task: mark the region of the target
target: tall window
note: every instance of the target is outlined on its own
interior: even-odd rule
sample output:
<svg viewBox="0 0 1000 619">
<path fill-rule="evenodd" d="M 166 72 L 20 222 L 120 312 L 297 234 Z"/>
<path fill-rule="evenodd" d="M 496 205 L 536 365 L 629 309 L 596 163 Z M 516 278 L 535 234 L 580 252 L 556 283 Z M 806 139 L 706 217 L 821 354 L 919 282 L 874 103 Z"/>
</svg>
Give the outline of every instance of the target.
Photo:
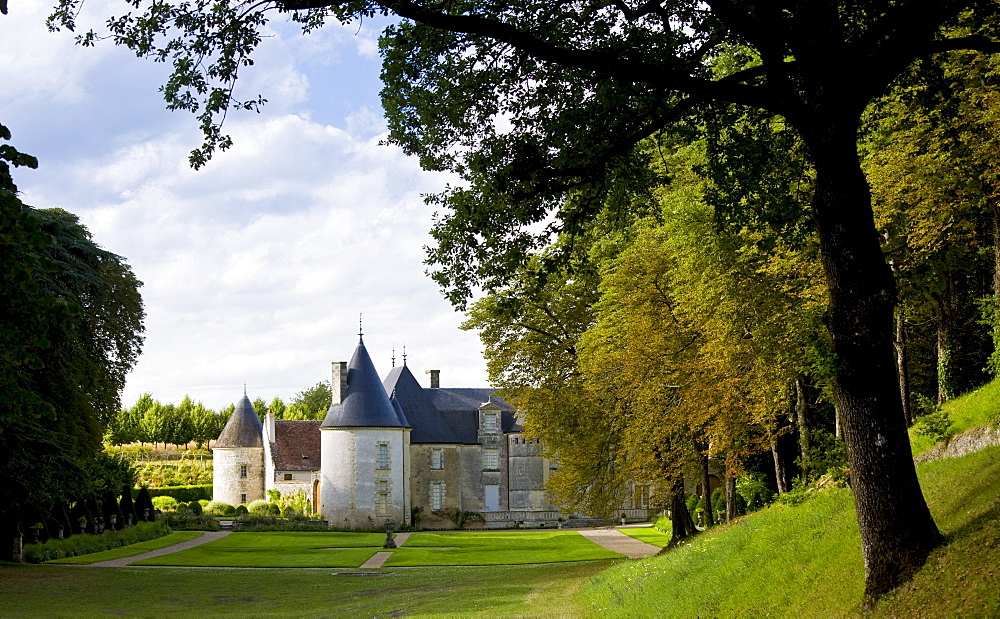
<svg viewBox="0 0 1000 619">
<path fill-rule="evenodd" d="M 245 504 L 247 501 L 247 496 L 248 495 L 244 494 L 239 495 L 241 496 L 240 502 L 241 504 Z"/>
<path fill-rule="evenodd" d="M 498 430 L 497 417 L 497 413 L 486 413 L 484 416 L 484 432 L 489 433 L 496 433 Z"/>
<path fill-rule="evenodd" d="M 378 481 L 377 489 L 376 504 L 376 514 L 379 516 L 386 516 L 390 515 L 389 502 L 389 481 Z"/>
<path fill-rule="evenodd" d="M 389 469 L 389 452 L 388 445 L 384 443 L 377 444 L 377 469 Z"/>
<path fill-rule="evenodd" d="M 438 481 L 430 483 L 430 505 L 432 510 L 439 510 L 443 509 L 445 487 L 444 482 Z"/>
<path fill-rule="evenodd" d="M 248 476 L 248 468 L 246 464 L 242 464 L 240 470 L 240 477 L 243 478 L 247 478 Z"/>
<path fill-rule="evenodd" d="M 483 468 L 487 470 L 497 470 L 499 467 L 499 452 L 498 448 L 488 448 L 483 448 Z"/>
<path fill-rule="evenodd" d="M 649 485 L 636 485 L 634 489 L 634 497 L 633 504 L 636 509 L 645 509 L 649 507 L 649 500 L 650 490 Z"/>
<path fill-rule="evenodd" d="M 441 470 L 444 468 L 443 455 L 443 448 L 433 448 L 431 451 L 431 469 L 436 470 Z"/>
</svg>

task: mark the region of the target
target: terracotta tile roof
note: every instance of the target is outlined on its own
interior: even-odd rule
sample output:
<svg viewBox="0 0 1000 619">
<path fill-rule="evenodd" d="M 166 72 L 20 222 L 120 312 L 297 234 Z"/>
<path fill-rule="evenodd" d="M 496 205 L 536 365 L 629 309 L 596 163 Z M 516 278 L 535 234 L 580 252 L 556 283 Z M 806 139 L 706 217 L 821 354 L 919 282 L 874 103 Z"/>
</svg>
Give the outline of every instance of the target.
<svg viewBox="0 0 1000 619">
<path fill-rule="evenodd" d="M 320 469 L 321 461 L 321 449 L 320 426 L 322 422 L 318 420 L 275 420 L 275 441 L 272 445 L 273 457 L 276 471 L 315 471 Z"/>
</svg>

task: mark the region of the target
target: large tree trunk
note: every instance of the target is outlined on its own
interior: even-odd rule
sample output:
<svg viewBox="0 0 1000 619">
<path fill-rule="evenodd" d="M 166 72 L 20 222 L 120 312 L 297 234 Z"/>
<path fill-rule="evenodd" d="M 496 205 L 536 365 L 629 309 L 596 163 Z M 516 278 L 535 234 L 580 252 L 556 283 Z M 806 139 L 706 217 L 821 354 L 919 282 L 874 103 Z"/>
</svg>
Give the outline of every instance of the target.
<svg viewBox="0 0 1000 619">
<path fill-rule="evenodd" d="M 857 158 L 856 135 L 860 108 L 851 109 L 850 102 L 826 100 L 825 113 L 812 116 L 803 133 L 815 161 L 816 186 L 813 207 L 830 298 L 828 323 L 838 364 L 833 389 L 842 418 L 866 571 L 865 600 L 873 601 L 911 577 L 942 538 L 928 510 L 917 479 L 901 407 L 893 349 L 893 316 L 896 288 L 881 249 L 873 218 L 869 189 Z"/>
<path fill-rule="evenodd" d="M 704 452 L 708 449 L 707 445 L 698 444 L 698 447 L 700 452 L 701 464 L 702 490 L 702 498 L 704 506 L 705 516 L 705 529 L 715 525 L 714 518 L 713 509 L 711 501 L 710 475 L 709 468 L 709 456 Z"/>
<path fill-rule="evenodd" d="M 896 308 L 894 319 L 894 329 L 895 333 L 894 344 L 896 355 L 897 372 L 901 403 L 905 422 L 908 428 L 913 422 L 910 403 L 910 396 L 908 368 L 908 359 L 905 332 L 905 310 L 901 306 Z"/>
<path fill-rule="evenodd" d="M 686 507 L 683 479 L 679 479 L 674 482 L 671 492 L 671 539 L 666 548 L 672 548 L 687 538 L 695 534 L 697 530 Z"/>
</svg>

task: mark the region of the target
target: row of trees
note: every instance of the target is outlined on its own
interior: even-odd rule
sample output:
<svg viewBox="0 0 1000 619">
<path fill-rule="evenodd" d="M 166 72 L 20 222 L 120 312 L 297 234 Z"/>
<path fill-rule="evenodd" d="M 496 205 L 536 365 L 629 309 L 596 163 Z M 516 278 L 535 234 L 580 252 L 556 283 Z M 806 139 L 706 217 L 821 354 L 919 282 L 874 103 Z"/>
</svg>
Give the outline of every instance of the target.
<svg viewBox="0 0 1000 619">
<path fill-rule="evenodd" d="M 207 408 L 200 402 L 194 402 L 188 395 L 177 405 L 157 401 L 149 394 L 144 394 L 129 409 L 121 409 L 108 425 L 104 437 L 104 443 L 111 445 L 157 443 L 183 445 L 193 442 L 200 448 L 218 437 L 235 408 L 235 403 L 217 412 Z M 253 401 L 254 408 L 262 419 L 269 409 L 277 419 L 301 420 L 306 419 L 322 419 L 329 408 L 332 398 L 329 382 L 322 381 L 297 393 L 287 405 L 280 397 L 273 398 L 270 403 L 259 397 Z"/>
<path fill-rule="evenodd" d="M 11 175 L 11 166 L 35 167 L 38 162 L 7 144 L 0 144 L 0 371 L 0 474 L 5 494 L 0 505 L 0 536 L 20 535 L 37 522 L 51 521 L 64 506 L 99 500 L 102 493 L 120 490 L 127 481 L 120 477 L 128 474 L 104 457 L 101 442 L 106 425 L 120 407 L 119 393 L 142 348 L 144 310 L 138 289 L 141 285 L 123 258 L 101 248 L 75 215 L 60 209 L 36 209 L 21 203 Z M 0 124 L 0 139 L 10 140 L 10 132 Z M 8 556 L 13 545 L 5 541 L 2 552 Z"/>
</svg>

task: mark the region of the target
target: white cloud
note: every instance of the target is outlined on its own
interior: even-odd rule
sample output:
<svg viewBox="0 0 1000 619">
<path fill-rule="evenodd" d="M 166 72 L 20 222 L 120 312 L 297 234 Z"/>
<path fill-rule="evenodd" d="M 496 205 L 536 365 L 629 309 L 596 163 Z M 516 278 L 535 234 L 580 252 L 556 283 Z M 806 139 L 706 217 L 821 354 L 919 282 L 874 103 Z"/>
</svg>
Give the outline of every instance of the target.
<svg viewBox="0 0 1000 619">
<path fill-rule="evenodd" d="M 67 34 L 53 35 L 23 26 L 27 22 L 43 24 L 46 9 L 16 1 L 12 13 L 32 6 L 32 15 L 16 19 L 0 16 L 0 81 L 7 89 L 0 105 L 0 122 L 17 115 L 15 145 L 29 144 L 44 154 L 39 171 L 18 172 L 16 179 L 28 203 L 41 207 L 60 206 L 78 214 L 98 243 L 126 257 L 141 280 L 148 316 L 145 349 L 122 397 L 127 406 L 145 391 L 164 401 L 178 402 L 186 393 L 218 409 L 239 398 L 244 380 L 252 397 L 286 397 L 329 376 L 330 361 L 349 359 L 357 342 L 358 313 L 364 313 L 365 342 L 382 376 L 388 371 L 393 347 L 400 363 L 404 341 L 415 374 L 439 368 L 445 386 L 480 386 L 487 381 L 477 335 L 457 329 L 464 317 L 453 311 L 424 272 L 422 247 L 429 243 L 430 211 L 418 196 L 441 188 L 445 178 L 424 173 L 397 149 L 378 145 L 386 130 L 371 83 L 377 73 L 376 31 L 370 24 L 328 27 L 302 38 L 286 23 L 272 27 L 241 89 L 270 99 L 262 114 L 231 113 L 225 127 L 236 143 L 197 173 L 187 166 L 187 152 L 201 142 L 194 119 L 186 114 L 165 114 L 154 100 L 164 67 L 127 58 L 128 52 L 105 44 L 89 51 L 76 48 Z M 93 24 L 122 9 L 121 2 L 87 2 L 87 15 Z M 352 72 L 372 71 L 365 88 L 354 87 Z M 146 100 L 136 101 L 134 80 L 140 80 Z M 52 118 L 72 119 L 52 129 Z"/>
</svg>

